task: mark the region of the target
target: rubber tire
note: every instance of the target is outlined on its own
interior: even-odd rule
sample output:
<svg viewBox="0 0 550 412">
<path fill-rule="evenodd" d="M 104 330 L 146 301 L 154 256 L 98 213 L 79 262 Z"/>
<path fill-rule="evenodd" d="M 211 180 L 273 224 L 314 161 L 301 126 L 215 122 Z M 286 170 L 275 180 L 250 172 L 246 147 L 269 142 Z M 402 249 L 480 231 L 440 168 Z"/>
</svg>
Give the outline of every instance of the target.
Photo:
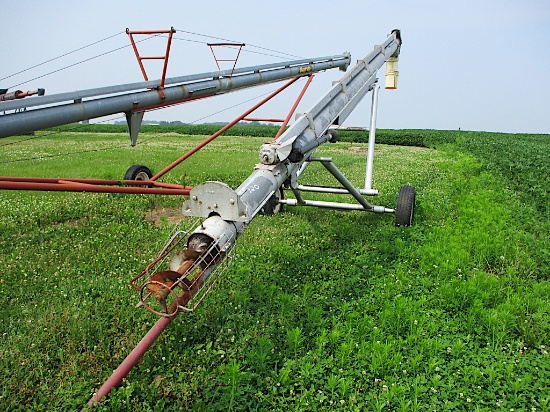
<svg viewBox="0 0 550 412">
<path fill-rule="evenodd" d="M 130 167 L 125 173 L 124 180 L 138 180 L 142 181 L 151 179 L 153 175 L 149 168 L 143 165 L 136 164 Z"/>
<path fill-rule="evenodd" d="M 327 132 L 328 135 L 332 137 L 329 140 L 330 143 L 335 143 L 339 141 L 339 136 L 337 130 L 333 129 L 329 129 Z"/>
<path fill-rule="evenodd" d="M 284 199 L 284 194 L 282 188 L 278 189 L 264 205 L 261 209 L 259 213 L 263 215 L 271 215 L 279 213 L 283 211 L 283 204 L 277 202 L 280 199 Z"/>
<path fill-rule="evenodd" d="M 395 226 L 403 226 L 407 227 L 412 225 L 413 217 L 414 217 L 415 205 L 416 191 L 414 187 L 409 185 L 405 185 L 400 188 L 398 197 L 396 210 L 395 213 Z"/>
</svg>

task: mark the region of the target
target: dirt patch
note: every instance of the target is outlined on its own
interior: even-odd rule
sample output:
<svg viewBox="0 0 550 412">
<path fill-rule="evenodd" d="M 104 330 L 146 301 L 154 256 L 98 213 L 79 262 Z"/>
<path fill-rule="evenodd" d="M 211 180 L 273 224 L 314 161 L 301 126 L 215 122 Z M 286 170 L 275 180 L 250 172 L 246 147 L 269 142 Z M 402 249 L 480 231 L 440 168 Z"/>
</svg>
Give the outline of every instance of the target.
<svg viewBox="0 0 550 412">
<path fill-rule="evenodd" d="M 365 147 L 351 146 L 353 147 L 349 147 L 348 150 L 354 153 L 367 153 L 369 148 Z"/>
<path fill-rule="evenodd" d="M 161 226 L 161 222 L 164 220 L 168 221 L 169 224 L 175 224 L 180 221 L 183 217 L 181 207 L 176 208 L 161 208 L 153 209 L 147 212 L 145 216 L 146 220 L 152 223 L 156 226 Z"/>
</svg>

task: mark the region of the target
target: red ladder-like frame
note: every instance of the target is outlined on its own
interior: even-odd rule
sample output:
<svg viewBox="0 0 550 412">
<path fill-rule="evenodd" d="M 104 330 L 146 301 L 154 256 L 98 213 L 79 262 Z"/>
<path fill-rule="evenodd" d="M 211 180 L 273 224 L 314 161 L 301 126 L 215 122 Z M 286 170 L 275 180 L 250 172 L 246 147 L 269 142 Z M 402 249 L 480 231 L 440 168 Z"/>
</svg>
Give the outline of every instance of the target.
<svg viewBox="0 0 550 412">
<path fill-rule="evenodd" d="M 220 66 L 219 62 L 233 62 L 233 65 L 230 76 L 231 77 L 233 73 L 236 66 L 237 61 L 240 55 L 242 48 L 246 45 L 243 43 L 207 43 L 211 50 L 217 65 L 218 70 L 222 70 Z M 214 47 L 238 47 L 237 55 L 235 59 L 218 59 L 214 51 Z"/>
<path fill-rule="evenodd" d="M 172 36 L 176 31 L 172 26 L 170 30 L 146 30 L 142 31 L 132 30 L 126 29 L 126 33 L 128 34 L 139 65 L 145 80 L 145 81 L 149 81 L 146 71 L 143 65 L 142 60 L 151 60 L 155 59 L 160 60 L 164 60 L 163 72 L 162 73 L 161 82 L 159 88 L 164 88 L 164 83 L 166 75 L 167 68 L 172 38 Z M 168 39 L 167 44 L 166 51 L 164 56 L 140 56 L 136 44 L 134 40 L 133 35 L 158 35 L 161 34 L 168 34 Z"/>
</svg>

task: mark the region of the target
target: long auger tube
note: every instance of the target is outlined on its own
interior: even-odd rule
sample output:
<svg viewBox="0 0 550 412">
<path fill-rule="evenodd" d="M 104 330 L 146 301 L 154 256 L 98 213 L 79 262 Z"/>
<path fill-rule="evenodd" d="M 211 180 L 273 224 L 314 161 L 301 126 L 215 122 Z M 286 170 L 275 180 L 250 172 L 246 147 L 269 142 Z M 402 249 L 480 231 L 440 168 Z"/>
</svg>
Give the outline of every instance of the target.
<svg viewBox="0 0 550 412">
<path fill-rule="evenodd" d="M 0 138 L 19 134 L 119 113 L 126 113 L 128 118 L 137 113 L 199 98 L 207 97 L 268 83 L 309 75 L 316 72 L 337 68 L 345 70 L 350 63 L 350 55 L 348 53 L 327 58 L 317 58 L 253 67 L 242 69 L 230 76 L 224 77 L 221 72 L 208 73 L 206 78 L 202 76 L 192 76 L 190 82 L 160 89 L 136 92 L 82 101 L 83 96 L 95 96 L 99 93 L 109 94 L 128 89 L 132 90 L 134 86 L 116 86 L 94 90 L 64 94 L 61 101 L 54 94 L 43 100 L 36 98 L 36 104 L 47 101 L 53 104 L 67 101 L 69 97 L 74 97 L 71 103 L 0 115 Z M 8 110 L 31 106 L 33 102 L 15 104 L 11 101 L 0 105 L 0 113 Z"/>
<path fill-rule="evenodd" d="M 401 42 L 399 31 L 395 29 L 382 45 L 378 46 L 362 60 L 307 112 L 302 115 L 275 143 L 263 144 L 260 155 L 262 163 L 256 164 L 256 170 L 234 191 L 222 183 L 216 182 L 208 182 L 194 187 L 190 193 L 190 199 L 184 203 L 182 212 L 186 216 L 194 216 L 208 218 L 213 214 L 238 225 L 237 234 L 244 230 L 244 224 L 253 219 L 263 206 L 286 181 L 292 181 L 304 163 L 312 154 L 318 145 L 330 140 L 327 130 L 340 117 L 349 115 L 350 109 L 355 107 L 376 82 L 376 73 L 391 56 L 395 57 L 399 54 Z M 392 211 L 380 206 L 373 206 L 360 196 L 362 195 L 342 178 L 341 182 L 356 198 L 361 197 L 360 204 L 364 210 L 379 212 Z M 327 168 L 332 169 L 330 162 L 322 162 Z"/>
<path fill-rule="evenodd" d="M 3 111 L 48 105 L 50 104 L 71 101 L 93 97 L 124 93 L 147 89 L 157 89 L 160 85 L 161 80 L 151 80 L 89 89 L 77 91 L 53 94 L 36 99 L 5 103 L 0 104 L 0 111 Z M 288 61 L 263 65 L 252 66 L 241 68 L 236 68 L 233 72 L 233 76 L 249 73 L 259 72 L 281 68 L 295 66 L 300 66 L 326 61 L 340 62 L 335 65 L 345 72 L 350 62 L 350 57 L 348 53 L 338 55 L 321 57 Z M 181 76 L 165 79 L 165 86 L 180 84 L 184 84 L 201 80 L 207 80 L 230 76 L 231 70 L 217 71 Z"/>
</svg>

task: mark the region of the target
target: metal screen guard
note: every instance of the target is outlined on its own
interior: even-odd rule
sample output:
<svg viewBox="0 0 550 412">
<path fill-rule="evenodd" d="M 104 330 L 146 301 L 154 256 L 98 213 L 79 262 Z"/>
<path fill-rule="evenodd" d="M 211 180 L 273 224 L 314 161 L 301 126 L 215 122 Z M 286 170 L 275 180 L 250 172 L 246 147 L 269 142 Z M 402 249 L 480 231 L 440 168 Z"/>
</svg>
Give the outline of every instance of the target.
<svg viewBox="0 0 550 412">
<path fill-rule="evenodd" d="M 131 286 L 140 293 L 140 301 L 136 307 L 143 306 L 156 315 L 167 317 L 174 317 L 179 311 L 193 312 L 196 308 L 229 267 L 233 259 L 236 236 L 235 225 L 227 224 L 218 217 L 202 223 L 195 220 L 187 222 L 190 229 L 184 229 L 176 228 L 155 259 L 150 262 L 142 272 L 131 280 Z"/>
</svg>

